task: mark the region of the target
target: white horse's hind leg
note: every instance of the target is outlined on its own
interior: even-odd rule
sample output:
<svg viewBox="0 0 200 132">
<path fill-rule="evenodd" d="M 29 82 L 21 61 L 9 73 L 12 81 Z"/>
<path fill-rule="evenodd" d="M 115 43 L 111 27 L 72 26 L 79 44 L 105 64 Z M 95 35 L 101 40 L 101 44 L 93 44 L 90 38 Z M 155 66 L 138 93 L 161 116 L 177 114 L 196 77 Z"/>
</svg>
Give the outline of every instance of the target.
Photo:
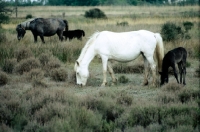
<svg viewBox="0 0 200 132">
<path fill-rule="evenodd" d="M 114 72 L 112 68 L 112 66 L 110 62 L 108 62 L 108 66 L 107 64 L 108 68 L 108 70 L 112 78 L 112 84 L 113 86 L 115 82 L 116 84 L 117 79 L 115 77 Z"/>
<path fill-rule="evenodd" d="M 148 80 L 149 70 L 148 66 L 149 64 L 146 58 L 143 56 L 144 60 L 144 80 L 143 85 L 148 85 Z"/>
<path fill-rule="evenodd" d="M 153 56 L 149 57 L 146 57 L 146 58 L 148 61 L 150 65 L 153 77 L 152 84 L 154 86 L 156 86 L 156 66 L 154 61 Z"/>
</svg>

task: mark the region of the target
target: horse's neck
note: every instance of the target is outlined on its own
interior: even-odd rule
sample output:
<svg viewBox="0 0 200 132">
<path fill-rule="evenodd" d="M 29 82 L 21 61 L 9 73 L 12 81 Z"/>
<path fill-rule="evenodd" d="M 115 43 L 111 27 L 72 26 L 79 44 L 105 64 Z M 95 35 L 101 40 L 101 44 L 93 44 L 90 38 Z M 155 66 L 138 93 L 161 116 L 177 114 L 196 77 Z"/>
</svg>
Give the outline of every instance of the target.
<svg viewBox="0 0 200 132">
<path fill-rule="evenodd" d="M 36 18 L 32 18 L 34 19 L 31 19 L 20 24 L 26 29 L 24 30 L 31 30 L 29 28 L 30 22 L 34 20 Z"/>
<path fill-rule="evenodd" d="M 94 46 L 90 46 L 87 51 L 86 53 L 85 51 L 85 55 L 81 58 L 83 59 L 77 61 L 80 61 L 81 65 L 87 67 L 88 67 L 90 63 L 93 59 L 95 56 L 96 55 L 94 50 L 93 47 Z"/>
<path fill-rule="evenodd" d="M 21 23 L 21 24 L 25 30 L 29 30 L 29 26 L 30 22 L 25 22 Z"/>
</svg>

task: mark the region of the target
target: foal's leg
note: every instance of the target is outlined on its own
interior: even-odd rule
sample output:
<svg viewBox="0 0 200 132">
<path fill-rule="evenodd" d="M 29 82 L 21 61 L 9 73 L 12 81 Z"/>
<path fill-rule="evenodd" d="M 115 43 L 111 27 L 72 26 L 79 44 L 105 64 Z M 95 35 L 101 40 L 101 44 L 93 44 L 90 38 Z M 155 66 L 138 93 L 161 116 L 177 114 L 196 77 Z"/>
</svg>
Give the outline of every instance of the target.
<svg viewBox="0 0 200 132">
<path fill-rule="evenodd" d="M 182 62 L 184 63 L 182 65 L 183 71 L 183 84 L 186 85 L 185 79 L 186 75 L 186 60 Z"/>
<path fill-rule="evenodd" d="M 183 71 L 182 62 L 180 62 L 179 64 L 178 62 L 178 66 L 180 75 L 180 84 L 182 84 L 182 77 Z"/>
<path fill-rule="evenodd" d="M 115 84 L 117 79 L 115 77 L 114 72 L 112 68 L 112 66 L 110 62 L 108 62 L 108 66 L 107 64 L 108 70 L 112 78 L 112 85 L 114 85 Z"/>
<path fill-rule="evenodd" d="M 176 70 L 175 63 L 173 63 L 172 66 L 174 73 L 174 75 L 178 83 L 179 83 L 178 78 L 177 71 Z"/>
</svg>

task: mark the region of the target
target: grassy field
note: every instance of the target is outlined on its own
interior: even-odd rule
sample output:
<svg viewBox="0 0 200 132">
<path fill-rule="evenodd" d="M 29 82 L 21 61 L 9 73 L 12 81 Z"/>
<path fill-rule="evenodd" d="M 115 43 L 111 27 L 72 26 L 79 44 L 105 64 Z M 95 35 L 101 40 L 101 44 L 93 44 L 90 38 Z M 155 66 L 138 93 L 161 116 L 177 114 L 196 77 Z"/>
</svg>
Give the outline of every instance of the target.
<svg viewBox="0 0 200 132">
<path fill-rule="evenodd" d="M 84 17 L 84 12 L 94 7 L 86 7 L 48 6 L 40 7 L 18 7 L 18 18 L 15 18 L 15 14 L 11 14 L 11 21 L 7 24 L 3 24 L 4 34 L 1 34 L 0 51 L 0 131 L 10 132 L 23 131 L 37 132 L 44 131 L 52 132 L 57 131 L 62 132 L 119 132 L 123 131 L 128 132 L 132 132 L 136 131 L 143 132 L 148 131 L 152 132 L 159 131 L 167 132 L 200 131 L 200 121 L 199 76 L 199 59 L 200 55 L 199 46 L 199 6 L 143 6 L 139 7 L 131 6 L 105 6 L 96 7 L 103 11 L 107 15 L 108 19 L 88 19 Z M 141 56 L 133 62 L 125 63 L 114 63 L 113 65 L 118 81 L 115 86 L 111 86 L 111 79 L 109 75 L 108 80 L 108 85 L 105 87 L 100 87 L 103 77 L 101 60 L 95 58 L 91 63 L 89 67 L 90 75 L 86 87 L 80 87 L 75 84 L 74 63 L 78 58 L 83 47 L 89 38 L 94 32 L 106 30 L 120 32 L 143 29 L 155 32 L 161 32 L 161 26 L 169 21 L 183 28 L 183 23 L 189 21 L 195 25 L 188 32 L 190 39 L 183 38 L 170 42 L 164 41 L 165 53 L 170 50 L 179 46 L 185 47 L 188 52 L 187 67 L 186 86 L 177 84 L 173 74 L 170 73 L 169 83 L 161 87 L 142 86 L 143 78 L 143 61 Z M 25 18 L 29 13 L 34 17 L 60 17 L 68 21 L 70 30 L 77 29 L 81 29 L 85 31 L 86 35 L 82 41 L 76 40 L 60 42 L 57 36 L 45 37 L 45 43 L 44 45 L 38 37 L 38 42 L 34 43 L 33 37 L 30 31 L 27 31 L 25 37 L 20 41 L 17 40 L 16 25 L 26 20 Z M 128 26 L 120 26 L 116 24 L 122 22 L 127 22 Z"/>
</svg>

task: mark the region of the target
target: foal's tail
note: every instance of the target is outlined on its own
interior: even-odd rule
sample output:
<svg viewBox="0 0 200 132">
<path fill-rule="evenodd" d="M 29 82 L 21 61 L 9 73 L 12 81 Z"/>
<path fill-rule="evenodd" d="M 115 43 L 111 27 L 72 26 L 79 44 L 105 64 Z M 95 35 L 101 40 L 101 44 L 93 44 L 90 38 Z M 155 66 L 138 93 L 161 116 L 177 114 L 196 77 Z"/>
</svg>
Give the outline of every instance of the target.
<svg viewBox="0 0 200 132">
<path fill-rule="evenodd" d="M 82 29 L 82 35 L 85 36 L 85 33 Z"/>
<path fill-rule="evenodd" d="M 160 34 L 159 33 L 155 33 L 156 41 L 157 39 L 156 52 L 156 56 L 158 64 L 158 71 L 161 72 L 162 72 L 162 61 L 164 57 L 164 47 L 162 38 Z"/>
</svg>

